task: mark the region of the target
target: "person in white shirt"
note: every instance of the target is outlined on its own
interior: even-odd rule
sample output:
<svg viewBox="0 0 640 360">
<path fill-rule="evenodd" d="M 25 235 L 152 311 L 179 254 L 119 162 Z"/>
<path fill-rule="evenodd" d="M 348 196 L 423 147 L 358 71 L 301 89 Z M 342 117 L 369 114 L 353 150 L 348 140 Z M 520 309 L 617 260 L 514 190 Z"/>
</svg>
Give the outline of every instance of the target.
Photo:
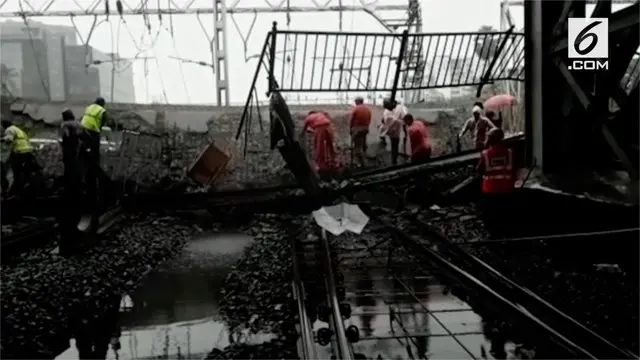
<svg viewBox="0 0 640 360">
<path fill-rule="evenodd" d="M 385 135 L 389 137 L 391 148 L 391 161 L 393 165 L 396 165 L 399 154 L 401 131 L 404 130 L 404 124 L 403 120 L 405 115 L 408 113 L 407 108 L 398 101 L 391 101 L 387 99 L 388 107 L 383 113 L 383 123 L 381 127 L 381 135 Z M 406 130 L 405 132 L 405 140 L 406 138 Z"/>
</svg>

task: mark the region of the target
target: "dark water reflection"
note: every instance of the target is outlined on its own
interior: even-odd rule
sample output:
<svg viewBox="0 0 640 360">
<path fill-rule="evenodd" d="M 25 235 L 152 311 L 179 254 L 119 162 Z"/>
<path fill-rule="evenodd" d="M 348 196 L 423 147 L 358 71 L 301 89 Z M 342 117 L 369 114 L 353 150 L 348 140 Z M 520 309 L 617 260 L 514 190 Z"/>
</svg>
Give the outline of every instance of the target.
<svg viewBox="0 0 640 360">
<path fill-rule="evenodd" d="M 170 358 L 202 358 L 214 347 L 223 347 L 228 345 L 228 333 L 223 323 L 219 321 L 218 304 L 221 299 L 221 287 L 231 268 L 241 254 L 243 249 L 253 241 L 250 237 L 238 234 L 217 234 L 201 236 L 192 240 L 179 257 L 151 274 L 135 292 L 124 297 L 122 302 L 119 323 L 121 327 L 120 348 L 116 353 L 111 348 L 106 359 L 123 359 Z M 66 355 L 62 354 L 59 358 L 63 359 L 75 358 L 73 348 Z"/>
<path fill-rule="evenodd" d="M 416 276 L 408 269 L 407 274 L 393 277 L 384 269 L 376 267 L 354 271 L 345 271 L 346 300 L 352 307 L 352 317 L 345 322 L 345 326 L 354 325 L 360 328 L 361 340 L 353 346 L 354 352 L 363 354 L 370 359 L 418 359 L 422 358 L 461 359 L 482 358 L 483 354 L 482 348 L 488 350 L 492 347 L 483 333 L 483 320 L 469 305 L 450 294 L 445 294 L 444 288 L 434 276 Z M 318 346 L 316 348 L 318 358 L 330 358 L 330 346 Z M 326 327 L 325 323 L 316 321 L 314 328 Z M 510 349 L 513 344 L 506 344 Z"/>
</svg>

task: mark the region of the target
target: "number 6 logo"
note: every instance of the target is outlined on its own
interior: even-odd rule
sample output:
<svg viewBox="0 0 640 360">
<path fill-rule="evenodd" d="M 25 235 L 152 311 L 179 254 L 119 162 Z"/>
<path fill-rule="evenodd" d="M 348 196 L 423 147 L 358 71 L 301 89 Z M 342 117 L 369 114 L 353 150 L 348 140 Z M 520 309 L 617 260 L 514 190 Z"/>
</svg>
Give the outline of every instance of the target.
<svg viewBox="0 0 640 360">
<path fill-rule="evenodd" d="M 583 58 L 593 59 L 604 58 L 608 58 L 608 18 L 569 18 L 568 35 L 568 55 L 570 59 Z"/>
<path fill-rule="evenodd" d="M 598 41 L 598 36 L 594 33 L 590 33 L 589 31 L 598 25 L 602 23 L 601 21 L 595 21 L 587 26 L 581 31 L 579 33 L 575 39 L 573 45 L 577 53 L 581 55 L 586 55 L 590 53 L 596 46 Z M 580 49 L 580 46 L 587 40 L 591 40 L 590 42 L 584 49 Z"/>
</svg>

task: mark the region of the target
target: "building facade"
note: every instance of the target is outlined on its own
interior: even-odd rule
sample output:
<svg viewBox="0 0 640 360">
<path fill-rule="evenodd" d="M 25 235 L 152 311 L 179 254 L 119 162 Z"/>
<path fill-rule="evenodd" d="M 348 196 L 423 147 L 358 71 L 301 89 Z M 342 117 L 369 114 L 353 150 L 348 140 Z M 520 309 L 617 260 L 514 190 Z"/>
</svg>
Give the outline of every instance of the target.
<svg viewBox="0 0 640 360">
<path fill-rule="evenodd" d="M 91 63 L 90 67 L 98 71 L 100 80 L 100 95 L 108 102 L 135 103 L 135 92 L 133 70 L 133 65 L 130 60 L 121 59 L 115 54 L 109 53 L 105 53 L 93 48 L 89 62 Z M 96 61 L 101 63 L 94 64 Z"/>
<path fill-rule="evenodd" d="M 28 21 L 28 26 L 23 22 L 8 21 L 0 23 L 0 62 L 2 66 L 2 93 L 9 96 L 45 101 L 90 101 L 101 95 L 109 102 L 135 102 L 135 93 L 132 66 L 123 60 L 115 62 L 115 70 L 112 75 L 113 58 L 111 54 L 106 54 L 93 48 L 78 44 L 75 28 L 70 26 L 49 25 L 33 21 Z M 105 62 L 95 65 L 91 64 L 96 60 Z M 112 76 L 114 85 L 112 91 Z"/>
</svg>

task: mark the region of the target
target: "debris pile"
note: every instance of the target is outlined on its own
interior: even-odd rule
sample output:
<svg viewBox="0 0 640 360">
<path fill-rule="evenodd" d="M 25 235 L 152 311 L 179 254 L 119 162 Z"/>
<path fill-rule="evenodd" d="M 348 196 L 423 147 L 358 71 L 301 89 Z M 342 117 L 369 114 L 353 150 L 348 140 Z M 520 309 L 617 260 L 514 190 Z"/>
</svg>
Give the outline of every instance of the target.
<svg viewBox="0 0 640 360">
<path fill-rule="evenodd" d="M 295 229 L 297 222 L 296 218 L 279 215 L 261 215 L 252 221 L 247 231 L 255 240 L 244 251 L 242 257 L 232 269 L 226 280 L 222 290 L 223 298 L 220 303 L 220 312 L 229 328 L 238 331 L 248 330 L 251 334 L 270 333 L 277 336 L 277 340 L 259 345 L 233 344 L 222 350 L 214 350 L 208 357 L 212 359 L 257 358 L 279 359 L 284 358 L 295 358 L 297 335 L 295 328 L 297 322 L 297 311 L 290 284 L 292 278 L 291 249 L 287 234 L 291 234 Z"/>
<path fill-rule="evenodd" d="M 159 264 L 172 257 L 180 250 L 187 239 L 194 231 L 191 227 L 182 225 L 173 218 L 136 217 L 131 219 L 127 227 L 113 231 L 105 236 L 81 256 L 65 258 L 54 255 L 43 249 L 35 249 L 22 255 L 22 261 L 12 266 L 3 266 L 1 271 L 2 313 L 2 346 L 3 356 L 9 358 L 54 358 L 58 352 L 65 349 L 72 334 L 74 324 L 104 324 L 105 313 L 120 301 L 121 295 L 132 291 L 143 277 Z"/>
<path fill-rule="evenodd" d="M 636 352 L 638 351 L 638 287 L 633 275 L 618 271 L 600 271 L 595 267 L 589 269 L 579 268 L 575 265 L 558 263 L 550 257 L 559 258 L 555 254 L 558 250 L 552 242 L 545 244 L 539 241 L 519 241 L 513 244 L 506 242 L 489 243 L 484 242 L 473 245 L 474 241 L 487 239 L 482 223 L 475 215 L 477 205 L 450 207 L 437 210 L 437 214 L 427 222 L 439 229 L 451 241 L 465 245 L 471 253 L 503 273 L 507 277 L 528 288 L 564 312 L 600 335 L 620 346 L 624 346 Z"/>
</svg>

